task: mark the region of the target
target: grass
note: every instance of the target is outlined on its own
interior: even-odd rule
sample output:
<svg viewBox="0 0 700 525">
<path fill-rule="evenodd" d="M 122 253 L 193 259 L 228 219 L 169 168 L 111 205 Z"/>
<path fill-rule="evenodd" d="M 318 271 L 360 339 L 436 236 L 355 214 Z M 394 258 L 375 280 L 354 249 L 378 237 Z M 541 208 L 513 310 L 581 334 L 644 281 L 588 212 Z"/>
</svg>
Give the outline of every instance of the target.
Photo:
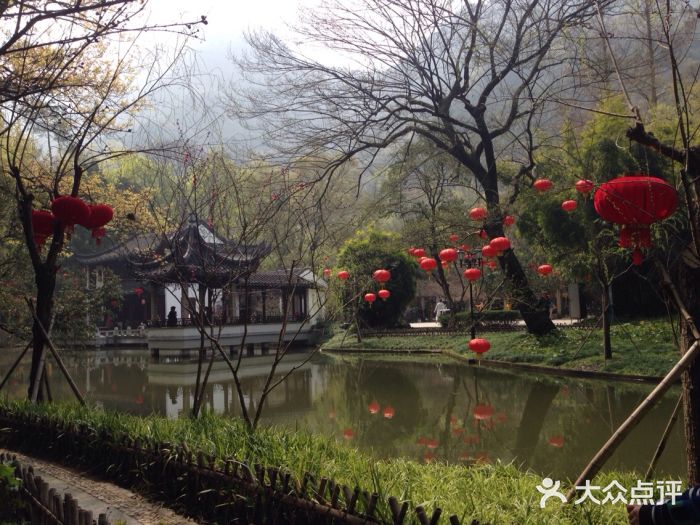
<svg viewBox="0 0 700 525">
<path fill-rule="evenodd" d="M 663 376 L 678 360 L 678 347 L 669 321 L 658 319 L 613 324 L 611 331 L 613 358 L 607 361 L 603 359 L 603 334 L 600 328 L 561 328 L 545 336 L 538 337 L 523 331 L 505 332 L 487 332 L 477 334 L 491 341 L 491 349 L 484 355 L 485 359 L 518 363 L 525 363 L 551 367 L 647 376 Z M 433 335 L 367 337 L 359 344 L 353 336 L 346 337 L 344 343 L 342 333 L 336 335 L 324 344 L 323 349 L 328 350 L 351 347 L 369 350 L 406 350 L 429 349 L 448 350 L 466 355 L 474 355 L 466 348 L 469 336 Z"/>
<path fill-rule="evenodd" d="M 25 402 L 0 402 L 0 409 L 15 413 L 33 413 L 72 423 L 85 424 L 97 432 L 104 430 L 117 434 L 124 433 L 134 438 L 149 439 L 185 445 L 193 452 L 202 451 L 221 459 L 233 457 L 270 466 L 282 466 L 299 478 L 304 472 L 330 477 L 339 483 L 379 492 L 386 514 L 386 499 L 390 494 L 409 502 L 411 507 L 422 505 L 430 512 L 437 507 L 443 508 L 444 524 L 448 515 L 455 514 L 466 524 L 472 519 L 491 524 L 575 524 L 626 523 L 623 504 L 563 506 L 552 499 L 544 510 L 539 508 L 540 493 L 535 488 L 543 479 L 534 473 L 521 471 L 514 465 L 495 464 L 453 465 L 438 462 L 425 465 L 402 459 L 379 461 L 327 438 L 276 428 L 264 428 L 249 434 L 240 420 L 205 413 L 200 419 L 166 419 L 156 415 L 143 417 L 70 405 L 30 405 Z M 616 478 L 625 487 L 634 486 L 638 474 L 609 472 L 595 479 L 603 487 Z"/>
</svg>

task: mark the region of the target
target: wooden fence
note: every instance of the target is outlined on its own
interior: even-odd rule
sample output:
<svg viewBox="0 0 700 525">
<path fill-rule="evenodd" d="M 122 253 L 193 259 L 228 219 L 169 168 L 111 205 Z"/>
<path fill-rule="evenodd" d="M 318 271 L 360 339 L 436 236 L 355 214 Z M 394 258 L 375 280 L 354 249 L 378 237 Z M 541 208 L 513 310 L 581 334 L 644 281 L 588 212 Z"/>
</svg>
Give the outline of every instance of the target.
<svg viewBox="0 0 700 525">
<path fill-rule="evenodd" d="M 10 464 L 15 470 L 15 476 L 21 480 L 20 492 L 23 500 L 28 506 L 32 525 L 95 525 L 92 511 L 82 509 L 70 493 L 66 493 L 62 496 L 44 480 L 40 476 L 36 476 L 31 466 L 24 465 L 18 461 L 15 456 L 4 453 L 0 453 L 0 463 Z M 111 525 L 105 514 L 100 514 L 97 521 L 97 525 Z"/>
<path fill-rule="evenodd" d="M 197 519 L 217 523 L 274 524 L 339 524 L 358 525 L 385 524 L 400 525 L 411 523 L 434 525 L 445 522 L 439 508 L 430 513 L 420 506 L 410 510 L 407 502 L 401 502 L 392 496 L 382 502 L 378 494 L 346 486 L 324 477 L 318 479 L 307 472 L 301 480 L 280 469 L 249 464 L 234 458 L 223 461 L 201 454 L 194 455 L 184 446 L 152 442 L 146 443 L 123 436 L 115 436 L 105 432 L 97 432 L 84 425 L 68 425 L 50 418 L 11 413 L 0 408 L 0 425 L 7 430 L 0 435 L 0 442 L 3 446 L 24 451 L 30 454 L 89 468 L 91 472 L 128 487 L 139 486 L 147 487 L 150 495 L 166 501 L 180 511 Z M 455 515 L 447 517 L 450 525 L 462 525 L 461 520 Z M 476 521 L 466 522 L 478 525 Z"/>
</svg>

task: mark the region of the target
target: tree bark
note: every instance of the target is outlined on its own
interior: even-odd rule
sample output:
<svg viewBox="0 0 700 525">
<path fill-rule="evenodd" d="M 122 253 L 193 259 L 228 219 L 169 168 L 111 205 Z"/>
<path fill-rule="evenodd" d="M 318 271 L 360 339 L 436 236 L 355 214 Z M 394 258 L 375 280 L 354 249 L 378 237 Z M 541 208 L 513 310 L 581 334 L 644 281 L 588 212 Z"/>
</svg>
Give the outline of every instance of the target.
<svg viewBox="0 0 700 525">
<path fill-rule="evenodd" d="M 32 345 L 32 355 L 28 393 L 28 397 L 31 398 L 34 391 L 38 386 L 38 394 L 37 401 L 43 401 L 41 385 L 41 376 L 43 372 L 43 365 L 45 354 L 45 348 L 46 342 L 44 334 L 39 325 L 39 321 L 47 330 L 50 325 L 50 320 L 53 307 L 53 300 L 56 281 L 55 272 L 53 268 L 49 268 L 44 263 L 35 274 L 35 281 L 37 289 L 36 302 L 36 312 L 38 321 L 34 321 L 32 327 L 33 344 Z"/>
</svg>

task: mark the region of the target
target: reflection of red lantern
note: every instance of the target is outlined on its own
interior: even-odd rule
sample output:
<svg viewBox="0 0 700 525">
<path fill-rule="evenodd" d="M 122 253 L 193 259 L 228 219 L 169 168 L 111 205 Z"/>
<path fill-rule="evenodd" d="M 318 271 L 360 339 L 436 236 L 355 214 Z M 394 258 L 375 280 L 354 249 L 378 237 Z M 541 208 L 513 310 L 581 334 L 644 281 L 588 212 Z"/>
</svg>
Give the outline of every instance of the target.
<svg viewBox="0 0 700 525">
<path fill-rule="evenodd" d="M 468 346 L 470 350 L 474 352 L 479 356 L 488 351 L 491 346 L 489 341 L 483 338 L 474 338 L 469 341 Z"/>
<path fill-rule="evenodd" d="M 66 195 L 55 198 L 51 204 L 51 210 L 54 216 L 65 225 L 70 226 L 77 224 L 81 224 L 88 220 L 90 213 L 90 209 L 86 203 L 80 198 Z"/>
<path fill-rule="evenodd" d="M 391 277 L 391 273 L 388 270 L 384 269 L 379 269 L 375 271 L 374 270 L 373 277 L 374 280 L 382 285 L 388 281 L 389 281 Z"/>
<path fill-rule="evenodd" d="M 502 252 L 508 250 L 511 246 L 509 239 L 505 237 L 496 237 L 490 241 L 489 245 L 493 248 L 498 252 Z"/>
<path fill-rule="evenodd" d="M 381 290 L 379 290 L 378 293 L 379 298 L 383 300 L 383 301 L 387 300 L 390 296 L 391 295 L 389 291 L 390 290 L 383 289 Z"/>
<path fill-rule="evenodd" d="M 515 225 L 515 217 L 514 217 L 510 215 L 506 215 L 503 219 L 503 224 L 506 226 L 512 226 L 514 223 Z"/>
<path fill-rule="evenodd" d="M 469 211 L 469 215 L 471 219 L 477 221 L 485 219 L 487 215 L 487 211 L 485 208 L 481 207 L 474 207 Z"/>
<path fill-rule="evenodd" d="M 641 248 L 647 248 L 651 246 L 650 225 L 667 218 L 674 212 L 677 206 L 677 193 L 675 188 L 662 179 L 641 174 L 635 174 L 630 176 L 618 177 L 600 185 L 594 196 L 594 206 L 596 211 L 604 220 L 621 225 L 620 238 L 620 246 L 634 249 L 633 260 L 634 264 L 642 264 Z"/>
<path fill-rule="evenodd" d="M 383 417 L 386 419 L 391 419 L 394 417 L 395 413 L 395 409 L 391 406 L 386 406 L 384 409 L 383 413 Z"/>
<path fill-rule="evenodd" d="M 368 408 L 370 414 L 376 414 L 380 411 L 380 407 L 379 403 L 376 400 L 369 403 Z"/>
<path fill-rule="evenodd" d="M 370 292 L 364 295 L 364 300 L 371 305 L 372 303 L 376 301 L 376 296 L 375 294 Z"/>
<path fill-rule="evenodd" d="M 548 444 L 556 448 L 562 448 L 564 445 L 565 441 L 563 436 L 553 436 L 548 439 Z"/>
<path fill-rule="evenodd" d="M 343 430 L 343 437 L 345 440 L 349 440 L 353 438 L 354 436 L 354 432 L 351 428 L 347 428 Z"/>
<path fill-rule="evenodd" d="M 494 257 L 497 255 L 497 251 L 494 247 L 490 245 L 485 245 L 487 246 L 482 247 L 482 254 L 484 258 Z"/>
<path fill-rule="evenodd" d="M 469 268 L 464 271 L 464 277 L 473 282 L 474 281 L 478 280 L 481 276 L 481 270 L 477 268 Z"/>
<path fill-rule="evenodd" d="M 579 193 L 586 194 L 590 193 L 595 187 L 593 182 L 589 180 L 578 180 L 575 184 L 575 188 Z"/>
<path fill-rule="evenodd" d="M 437 263 L 435 259 L 426 257 L 419 262 L 420 268 L 427 272 L 430 272 L 436 269 L 437 265 Z"/>
<path fill-rule="evenodd" d="M 143 395 L 141 394 L 140 394 L 135 397 L 135 403 L 139 405 L 140 405 L 144 404 L 145 400 Z"/>
<path fill-rule="evenodd" d="M 140 301 L 140 303 L 141 305 L 145 305 L 146 303 L 146 299 L 142 298 Z"/>
<path fill-rule="evenodd" d="M 552 188 L 553 185 L 551 181 L 543 178 L 544 179 L 538 179 L 534 181 L 533 186 L 538 192 L 545 192 Z"/>
<path fill-rule="evenodd" d="M 431 438 L 426 441 L 426 447 L 432 450 L 438 448 L 439 444 L 437 440 Z"/>
<path fill-rule="evenodd" d="M 440 251 L 439 253 L 439 257 L 442 262 L 450 263 L 456 260 L 458 256 L 458 251 L 453 248 L 448 248 Z"/>
<path fill-rule="evenodd" d="M 574 211 L 577 207 L 577 202 L 574 200 L 567 200 L 562 202 L 561 207 L 564 211 L 569 212 L 570 212 Z"/>
<path fill-rule="evenodd" d="M 540 275 L 545 276 L 546 276 L 552 273 L 552 266 L 548 264 L 542 264 L 537 267 L 537 271 Z"/>
<path fill-rule="evenodd" d="M 337 272 L 337 278 L 341 280 L 342 281 L 346 281 L 350 276 L 349 272 L 344 270 Z"/>
<path fill-rule="evenodd" d="M 492 406 L 488 404 L 477 404 L 474 409 L 473 415 L 476 420 L 488 420 L 493 416 L 494 410 Z"/>
</svg>

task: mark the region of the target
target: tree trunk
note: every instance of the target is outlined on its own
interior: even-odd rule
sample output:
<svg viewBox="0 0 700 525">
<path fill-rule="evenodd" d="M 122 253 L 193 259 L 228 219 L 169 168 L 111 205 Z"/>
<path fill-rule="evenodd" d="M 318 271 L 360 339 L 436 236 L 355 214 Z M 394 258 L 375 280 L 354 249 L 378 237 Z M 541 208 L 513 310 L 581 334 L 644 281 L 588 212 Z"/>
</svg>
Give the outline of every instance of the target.
<svg viewBox="0 0 700 525">
<path fill-rule="evenodd" d="M 612 313 L 612 306 L 610 300 L 610 286 L 606 284 L 603 285 L 602 300 L 602 307 L 603 313 L 602 317 L 603 323 L 604 357 L 605 361 L 612 358 L 612 352 L 610 332 Z"/>
<path fill-rule="evenodd" d="M 540 437 L 541 432 L 547 415 L 552 403 L 559 392 L 559 388 L 551 384 L 536 382 L 531 387 L 521 418 L 521 422 L 518 428 L 516 439 L 514 452 L 518 461 L 523 462 L 526 466 L 530 466 L 530 461 Z"/>
<path fill-rule="evenodd" d="M 37 317 L 46 331 L 48 331 L 53 308 L 53 299 L 56 281 L 54 269 L 42 265 L 35 274 L 35 282 L 37 287 L 36 304 L 36 311 Z M 38 386 L 38 395 L 37 400 L 43 400 L 41 385 L 41 375 L 43 371 L 43 366 L 46 342 L 43 333 L 35 319 L 32 328 L 32 334 L 33 338 L 32 349 L 32 356 L 28 396 L 31 400 L 32 393 Z M 35 383 L 39 381 L 38 385 Z"/>
</svg>

